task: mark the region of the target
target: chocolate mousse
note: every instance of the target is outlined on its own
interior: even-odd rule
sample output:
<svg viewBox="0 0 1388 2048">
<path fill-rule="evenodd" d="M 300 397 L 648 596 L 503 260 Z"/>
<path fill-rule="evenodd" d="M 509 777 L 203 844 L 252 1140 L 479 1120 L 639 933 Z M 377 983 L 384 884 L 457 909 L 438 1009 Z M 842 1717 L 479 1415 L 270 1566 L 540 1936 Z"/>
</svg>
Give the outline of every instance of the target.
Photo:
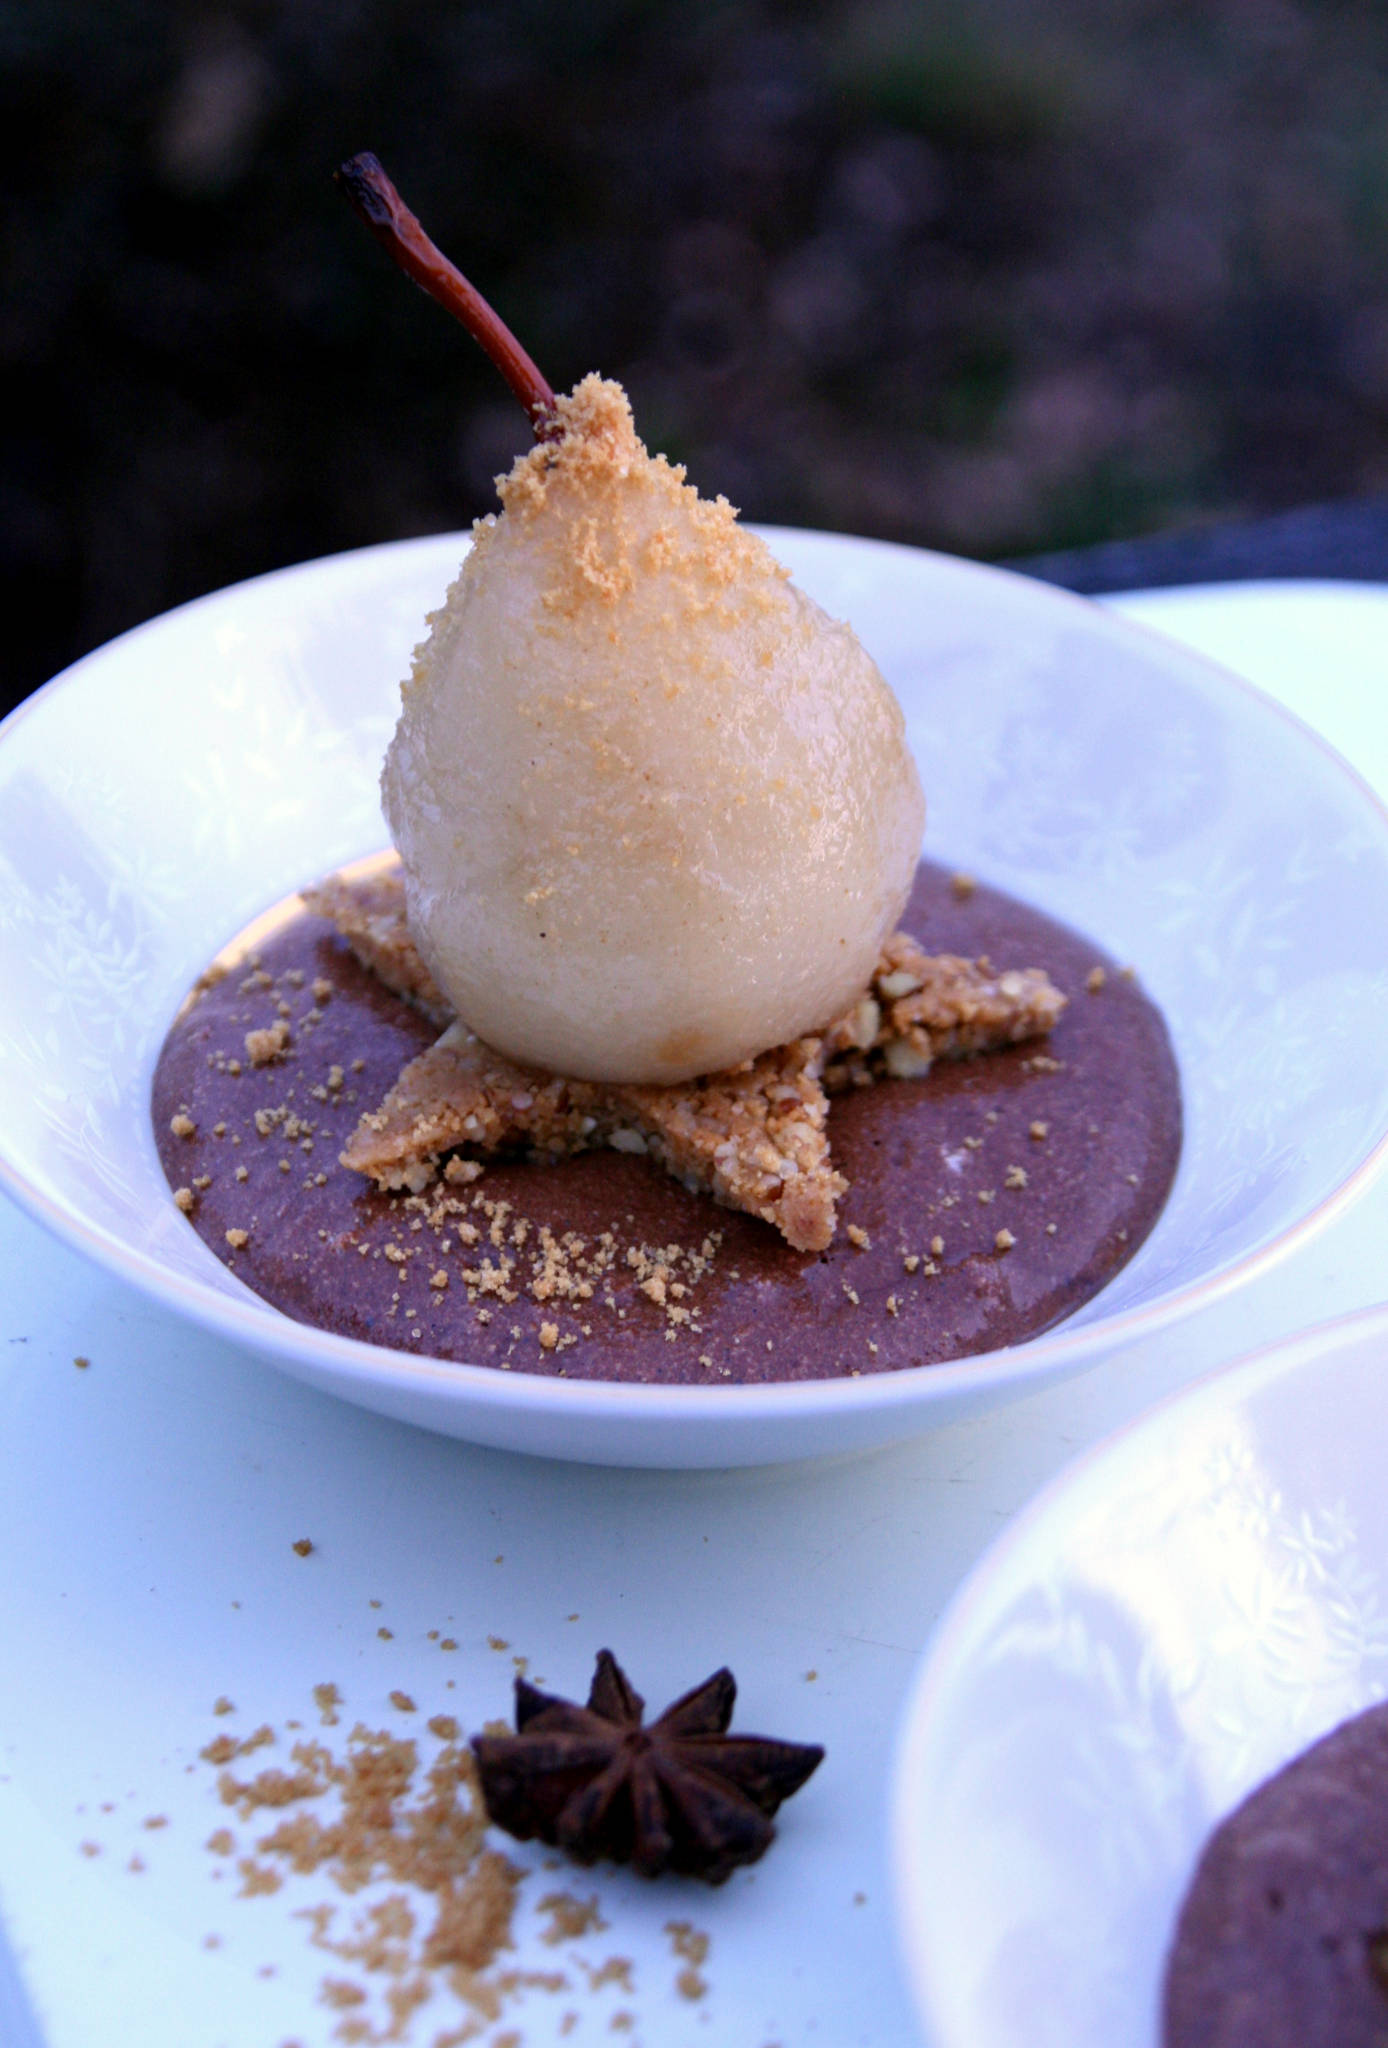
<svg viewBox="0 0 1388 2048">
<path fill-rule="evenodd" d="M 1164 2048 L 1381 2048 L 1388 2039 L 1388 1704 L 1381 1704 L 1344 1723 L 1258 1788 L 1210 1837 L 1182 1908 L 1167 1969 L 1163 2006 Z"/>
<path fill-rule="evenodd" d="M 295 1318 L 363 1340 L 440 1359 L 599 1380 L 723 1384 L 855 1376 L 972 1355 L 1037 1335 L 1088 1299 L 1131 1257 L 1161 1211 L 1180 1152 L 1181 1113 L 1175 1066 L 1161 1017 L 1132 977 L 1079 936 L 1019 902 L 922 863 L 902 922 L 923 955 L 961 962 L 1044 962 L 1049 979 L 1008 985 L 1015 1018 L 1045 982 L 1069 1000 L 1032 1015 L 1023 1041 L 970 1057 L 966 1031 L 918 1078 L 879 1078 L 882 1032 L 827 1055 L 827 1128 L 838 1213 L 822 1247 L 796 1249 L 772 1218 L 718 1205 L 664 1170 L 647 1126 L 622 1142 L 550 1160 L 443 1149 L 416 1185 L 379 1186 L 340 1158 L 396 1090 L 403 1071 L 437 1045 L 442 1016 L 427 987 L 392 989 L 330 918 L 289 905 L 198 983 L 170 1033 L 156 1071 L 152 1108 L 161 1157 L 177 1202 L 204 1240 L 255 1292 Z M 996 990 L 1000 978 L 980 966 L 976 986 Z"/>
</svg>

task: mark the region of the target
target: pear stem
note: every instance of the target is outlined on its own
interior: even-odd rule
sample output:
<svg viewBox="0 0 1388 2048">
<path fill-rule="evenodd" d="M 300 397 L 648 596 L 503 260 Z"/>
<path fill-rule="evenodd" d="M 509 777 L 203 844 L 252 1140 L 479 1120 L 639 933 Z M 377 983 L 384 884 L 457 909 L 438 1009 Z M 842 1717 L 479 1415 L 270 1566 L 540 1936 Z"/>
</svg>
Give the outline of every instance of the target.
<svg viewBox="0 0 1388 2048">
<path fill-rule="evenodd" d="M 495 311 L 429 238 L 374 154 L 367 152 L 352 157 L 334 173 L 334 181 L 399 267 L 463 325 L 488 355 L 528 414 L 537 440 L 552 439 L 559 433 L 554 392 L 533 361 Z"/>
</svg>

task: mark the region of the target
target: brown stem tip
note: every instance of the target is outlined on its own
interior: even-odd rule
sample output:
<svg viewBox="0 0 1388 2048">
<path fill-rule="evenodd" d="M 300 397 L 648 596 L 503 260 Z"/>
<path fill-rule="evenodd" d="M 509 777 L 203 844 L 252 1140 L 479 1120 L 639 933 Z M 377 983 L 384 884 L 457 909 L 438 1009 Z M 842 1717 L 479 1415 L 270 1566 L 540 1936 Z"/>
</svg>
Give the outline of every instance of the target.
<svg viewBox="0 0 1388 2048">
<path fill-rule="evenodd" d="M 495 365 L 527 412 L 538 440 L 553 438 L 558 431 L 553 390 L 514 335 L 481 295 L 431 241 L 373 153 L 356 154 L 335 172 L 334 181 L 400 268 L 467 328 Z"/>
</svg>

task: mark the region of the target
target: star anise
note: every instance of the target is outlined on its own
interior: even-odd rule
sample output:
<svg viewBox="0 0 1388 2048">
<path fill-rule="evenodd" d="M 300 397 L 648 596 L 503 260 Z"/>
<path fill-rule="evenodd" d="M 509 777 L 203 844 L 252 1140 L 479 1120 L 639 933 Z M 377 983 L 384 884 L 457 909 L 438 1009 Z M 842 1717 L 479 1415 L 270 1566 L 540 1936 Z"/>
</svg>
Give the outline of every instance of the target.
<svg viewBox="0 0 1388 2048">
<path fill-rule="evenodd" d="M 737 1866 L 760 1859 L 775 1835 L 771 1815 L 808 1779 L 823 1757 L 822 1747 L 728 1733 L 737 1686 L 725 1667 L 679 1699 L 649 1726 L 643 1724 L 644 1705 L 609 1650 L 600 1650 L 586 1707 L 543 1693 L 519 1677 L 516 1682 L 516 1734 L 473 1737 L 487 1812 L 495 1823 L 519 1839 L 536 1838 L 561 1848 L 579 1862 L 628 1861 L 639 1873 L 652 1877 L 667 1869 L 722 1883 Z"/>
</svg>

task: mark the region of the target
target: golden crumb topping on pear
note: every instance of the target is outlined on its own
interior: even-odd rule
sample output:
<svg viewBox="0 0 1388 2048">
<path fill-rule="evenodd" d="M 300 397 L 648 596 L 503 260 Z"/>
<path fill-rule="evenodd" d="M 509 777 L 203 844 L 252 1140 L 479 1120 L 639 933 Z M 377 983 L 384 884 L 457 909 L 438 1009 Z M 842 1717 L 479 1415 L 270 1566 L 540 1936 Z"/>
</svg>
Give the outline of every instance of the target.
<svg viewBox="0 0 1388 2048">
<path fill-rule="evenodd" d="M 685 481 L 686 471 L 660 455 L 650 456 L 636 434 L 628 396 L 618 383 L 591 373 L 569 395 L 556 398 L 555 411 L 563 431 L 557 440 L 539 443 L 520 458 L 497 486 L 506 515 L 522 522 L 541 516 L 554 500 L 571 515 L 571 545 L 561 564 L 561 578 L 546 598 L 556 607 L 618 601 L 644 573 L 659 572 L 688 584 L 690 600 L 715 599 L 720 590 L 747 575 L 784 574 L 762 541 L 738 525 L 736 512 L 723 495 L 706 501 Z M 483 536 L 494 520 L 480 523 L 479 541 Z"/>
</svg>

